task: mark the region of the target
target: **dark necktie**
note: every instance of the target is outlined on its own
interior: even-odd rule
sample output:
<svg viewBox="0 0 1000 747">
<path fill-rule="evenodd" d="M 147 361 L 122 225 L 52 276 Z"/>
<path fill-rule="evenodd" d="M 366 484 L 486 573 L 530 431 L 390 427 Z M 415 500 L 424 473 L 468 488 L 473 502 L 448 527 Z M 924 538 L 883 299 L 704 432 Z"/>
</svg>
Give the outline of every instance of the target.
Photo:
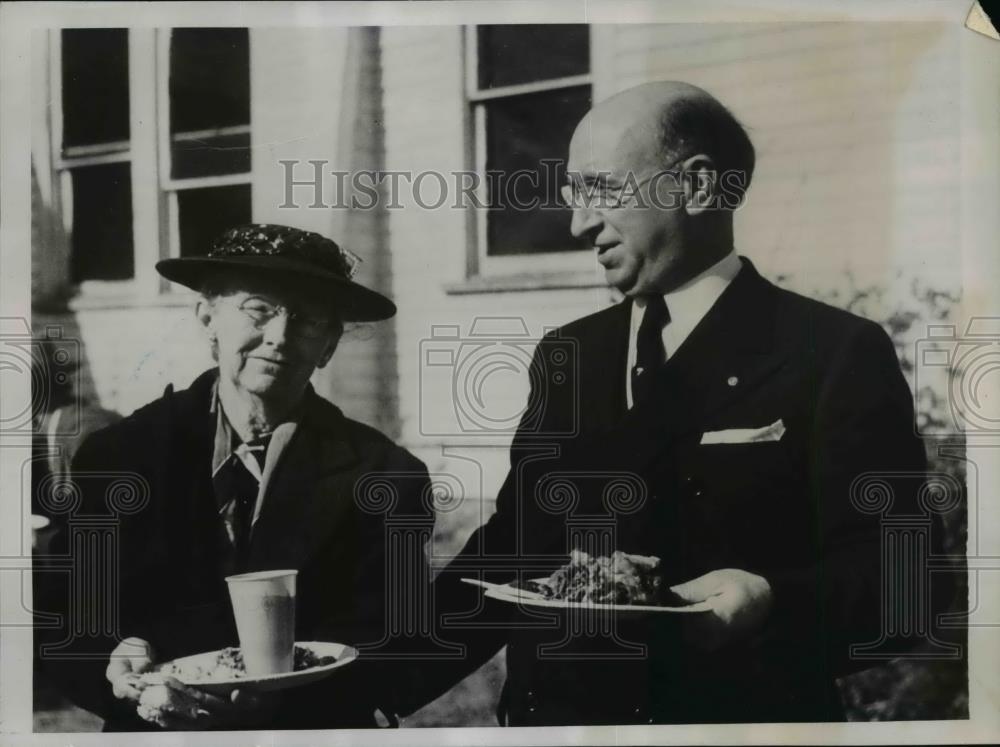
<svg viewBox="0 0 1000 747">
<path fill-rule="evenodd" d="M 636 363 L 631 372 L 632 398 L 634 407 L 646 401 L 652 392 L 655 372 L 667 359 L 662 337 L 663 328 L 670 322 L 669 312 L 662 296 L 654 295 L 648 298 L 643 317 L 636 338 Z"/>
<path fill-rule="evenodd" d="M 220 472 L 216 481 L 216 490 L 221 492 L 220 499 L 233 501 L 232 528 L 234 544 L 235 565 L 238 573 L 245 569 L 248 561 L 253 516 L 259 489 L 259 482 L 236 453 L 230 456 L 229 461 Z M 252 440 L 246 444 L 262 471 L 269 437 Z"/>
</svg>

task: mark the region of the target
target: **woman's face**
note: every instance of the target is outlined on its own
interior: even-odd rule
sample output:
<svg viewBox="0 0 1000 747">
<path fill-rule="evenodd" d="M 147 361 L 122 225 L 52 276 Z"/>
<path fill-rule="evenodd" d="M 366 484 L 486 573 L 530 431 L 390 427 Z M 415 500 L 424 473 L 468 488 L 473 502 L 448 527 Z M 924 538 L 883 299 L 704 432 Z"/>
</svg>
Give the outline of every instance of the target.
<svg viewBox="0 0 1000 747">
<path fill-rule="evenodd" d="M 342 334 L 342 324 L 330 307 L 314 294 L 305 293 L 273 280 L 250 277 L 231 282 L 219 295 L 199 301 L 198 315 L 215 345 L 221 378 L 229 380 L 239 392 L 252 394 L 265 399 L 297 400 L 302 395 L 313 372 L 328 363 Z"/>
</svg>

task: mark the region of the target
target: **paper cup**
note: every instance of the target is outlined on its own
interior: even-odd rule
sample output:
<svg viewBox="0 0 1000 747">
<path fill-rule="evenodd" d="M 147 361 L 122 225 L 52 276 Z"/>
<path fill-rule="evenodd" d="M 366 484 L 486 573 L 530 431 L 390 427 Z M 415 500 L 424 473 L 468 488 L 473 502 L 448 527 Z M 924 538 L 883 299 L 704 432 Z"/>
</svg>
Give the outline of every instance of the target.
<svg viewBox="0 0 1000 747">
<path fill-rule="evenodd" d="M 275 570 L 242 574 L 226 577 L 232 603 L 244 663 L 247 673 L 250 677 L 292 672 L 294 664 L 295 618 L 295 590 L 296 570 Z"/>
<path fill-rule="evenodd" d="M 31 514 L 32 538 L 32 547 L 33 551 L 44 553 L 48 550 L 48 539 L 45 535 L 46 530 L 51 526 L 51 519 L 41 515 Z"/>
</svg>

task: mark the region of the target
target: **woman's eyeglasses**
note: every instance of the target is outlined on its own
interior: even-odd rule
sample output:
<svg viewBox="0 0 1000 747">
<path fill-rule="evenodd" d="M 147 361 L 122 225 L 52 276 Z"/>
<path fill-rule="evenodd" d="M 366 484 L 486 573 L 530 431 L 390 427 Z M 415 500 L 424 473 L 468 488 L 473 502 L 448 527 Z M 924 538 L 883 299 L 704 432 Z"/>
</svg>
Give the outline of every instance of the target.
<svg viewBox="0 0 1000 747">
<path fill-rule="evenodd" d="M 292 311 L 281 305 L 272 303 L 259 298 L 249 298 L 239 303 L 237 307 L 246 317 L 250 319 L 255 328 L 262 329 L 275 318 L 281 315 L 287 316 L 289 334 L 305 338 L 320 338 L 329 332 L 333 325 L 330 319 L 308 315 L 297 311 Z"/>
</svg>

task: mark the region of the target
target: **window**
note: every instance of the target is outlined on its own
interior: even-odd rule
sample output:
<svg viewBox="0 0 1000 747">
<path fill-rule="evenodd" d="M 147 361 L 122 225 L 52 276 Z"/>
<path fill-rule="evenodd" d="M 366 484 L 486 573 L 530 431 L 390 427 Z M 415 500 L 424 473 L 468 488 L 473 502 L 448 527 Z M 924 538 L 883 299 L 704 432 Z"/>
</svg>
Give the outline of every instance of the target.
<svg viewBox="0 0 1000 747">
<path fill-rule="evenodd" d="M 70 280 L 75 283 L 91 280 L 124 280 L 132 278 L 134 273 L 129 101 L 128 32 L 124 29 L 76 29 L 61 31 L 61 146 L 56 156 L 64 208 L 70 226 Z"/>
<path fill-rule="evenodd" d="M 579 253 L 588 247 L 570 235 L 570 210 L 560 207 L 559 188 L 565 178 L 565 163 L 569 140 L 578 122 L 591 107 L 592 93 L 590 70 L 590 28 L 585 25 L 490 25 L 469 29 L 468 98 L 472 109 L 477 172 L 487 175 L 480 195 L 489 208 L 481 212 L 477 229 L 479 274 L 511 274 L 542 269 L 580 269 Z"/>
<path fill-rule="evenodd" d="M 168 97 L 169 123 L 169 167 L 163 187 L 168 196 L 172 256 L 204 255 L 212 239 L 233 224 L 250 222 L 250 112 L 249 37 L 247 29 L 223 28 L 219 29 L 174 29 L 170 36 Z"/>
<path fill-rule="evenodd" d="M 70 238 L 69 279 L 84 291 L 143 288 L 153 291 L 163 287 L 152 268 L 158 258 L 204 254 L 210 241 L 227 227 L 251 221 L 250 80 L 249 31 L 241 28 L 183 30 L 67 29 L 53 34 L 51 63 L 53 164 L 59 178 L 60 208 Z"/>
</svg>

